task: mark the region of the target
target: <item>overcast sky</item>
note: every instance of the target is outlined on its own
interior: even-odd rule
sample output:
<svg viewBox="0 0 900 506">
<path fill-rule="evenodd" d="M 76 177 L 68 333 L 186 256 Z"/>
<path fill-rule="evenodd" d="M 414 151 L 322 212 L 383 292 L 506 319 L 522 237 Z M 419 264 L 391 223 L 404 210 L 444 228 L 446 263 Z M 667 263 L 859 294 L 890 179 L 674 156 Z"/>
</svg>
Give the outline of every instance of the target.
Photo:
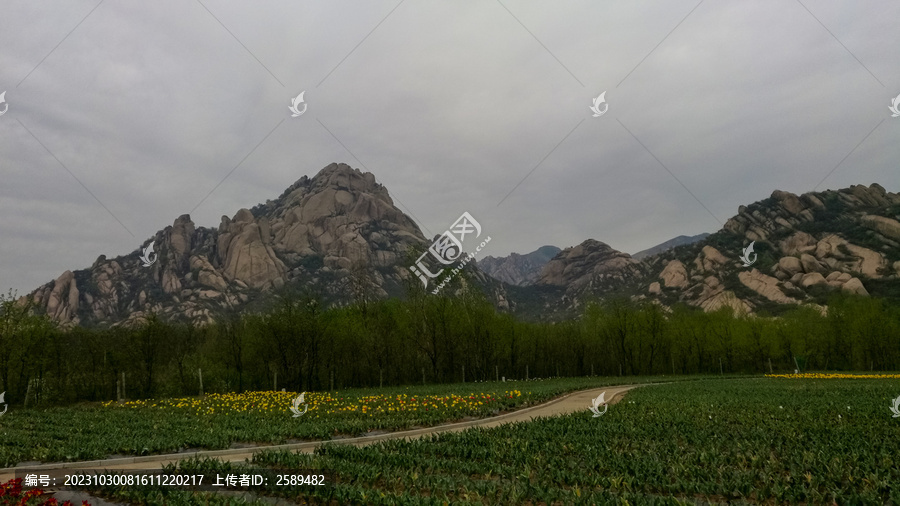
<svg viewBox="0 0 900 506">
<path fill-rule="evenodd" d="M 180 215 L 189 212 L 197 226 L 217 227 L 221 217 L 276 197 L 294 181 L 337 161 L 371 172 L 427 234 L 441 233 L 464 211 L 470 212 L 493 239 L 483 255 L 526 253 L 548 243 L 565 248 L 592 237 L 630 254 L 678 235 L 717 231 L 739 206 L 765 198 L 776 188 L 797 193 L 878 182 L 890 191 L 900 191 L 900 121 L 887 110 L 900 91 L 900 1 L 704 0 L 636 2 L 483 0 L 402 2 L 165 0 L 150 2 L 1 0 L 0 5 L 0 93 L 6 92 L 0 129 L 0 289 L 27 292 L 69 270 L 89 267 L 97 257 L 127 254 Z M 287 106 L 303 90 L 307 113 L 292 119 Z M 591 101 L 605 90 L 608 113 L 593 118 Z"/>
</svg>

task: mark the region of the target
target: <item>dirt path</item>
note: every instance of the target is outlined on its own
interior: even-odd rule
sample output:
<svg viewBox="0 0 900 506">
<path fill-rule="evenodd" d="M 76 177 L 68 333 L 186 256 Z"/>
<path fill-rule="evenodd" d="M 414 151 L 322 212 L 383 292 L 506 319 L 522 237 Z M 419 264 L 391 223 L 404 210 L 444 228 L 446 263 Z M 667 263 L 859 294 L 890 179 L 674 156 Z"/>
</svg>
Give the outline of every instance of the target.
<svg viewBox="0 0 900 506">
<path fill-rule="evenodd" d="M 588 416 L 588 408 L 591 404 L 591 400 L 605 391 L 608 404 L 616 404 L 625 392 L 643 385 L 623 385 L 572 392 L 545 403 L 489 418 L 375 435 L 324 441 L 317 441 L 279 445 L 260 446 L 249 448 L 202 451 L 185 453 L 156 455 L 89 461 L 56 463 L 0 469 L 0 483 L 13 478 L 16 471 L 35 471 L 66 468 L 82 468 L 118 470 L 137 469 L 157 469 L 164 465 L 197 456 L 211 457 L 232 462 L 240 462 L 252 458 L 252 454 L 265 450 L 288 450 L 312 453 L 316 447 L 328 442 L 364 446 L 380 441 L 395 439 L 410 439 L 445 432 L 456 432 L 475 427 L 489 428 L 505 424 L 532 420 L 537 417 L 546 417 L 582 411 Z"/>
</svg>

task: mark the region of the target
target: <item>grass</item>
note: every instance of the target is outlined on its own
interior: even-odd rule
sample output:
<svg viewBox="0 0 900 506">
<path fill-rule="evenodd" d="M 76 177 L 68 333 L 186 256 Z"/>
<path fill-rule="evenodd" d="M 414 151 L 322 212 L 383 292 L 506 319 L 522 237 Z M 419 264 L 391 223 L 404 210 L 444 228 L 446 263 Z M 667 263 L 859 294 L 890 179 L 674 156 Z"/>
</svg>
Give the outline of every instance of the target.
<svg viewBox="0 0 900 506">
<path fill-rule="evenodd" d="M 632 391 L 599 420 L 582 413 L 495 428 L 443 434 L 411 441 L 394 440 L 363 448 L 329 444 L 312 455 L 270 451 L 255 456 L 254 465 L 331 469 L 338 482 L 328 490 L 292 490 L 278 496 L 307 499 L 313 503 L 376 504 L 650 504 L 729 502 L 736 504 L 900 504 L 900 420 L 890 417 L 891 397 L 900 394 L 900 384 L 894 379 L 768 379 L 718 380 L 662 385 Z"/>
<path fill-rule="evenodd" d="M 900 505 L 900 419 L 890 417 L 891 400 L 900 393 L 900 382 L 895 378 L 848 378 L 843 375 L 811 375 L 786 378 L 712 379 L 660 385 L 634 390 L 600 418 L 592 418 L 586 410 L 572 415 L 454 433 L 444 433 L 411 441 L 391 440 L 361 448 L 328 443 L 311 455 L 272 450 L 256 454 L 252 462 L 241 465 L 194 459 L 178 464 L 183 470 L 239 470 L 243 468 L 326 469 L 335 480 L 329 487 L 266 487 L 247 496 L 216 499 L 253 502 L 278 498 L 305 504 L 530 504 L 889 504 Z M 198 496 L 157 488 L 123 491 L 96 488 L 95 493 L 145 504 L 202 504 Z"/>
<path fill-rule="evenodd" d="M 563 378 L 539 380 L 435 385 L 332 392 L 312 392 L 305 394 L 310 410 L 300 418 L 293 418 L 289 409 L 294 392 L 253 392 L 241 394 L 210 395 L 205 398 L 166 399 L 130 402 L 122 406 L 112 403 L 38 409 L 11 409 L 0 421 L 0 467 L 11 467 L 23 462 L 48 462 L 90 460 L 121 456 L 135 456 L 203 449 L 226 449 L 239 444 L 279 444 L 309 440 L 327 440 L 337 437 L 362 435 L 371 431 L 393 431 L 482 417 L 544 401 L 570 391 L 599 386 L 649 381 L 653 378 Z"/>
</svg>

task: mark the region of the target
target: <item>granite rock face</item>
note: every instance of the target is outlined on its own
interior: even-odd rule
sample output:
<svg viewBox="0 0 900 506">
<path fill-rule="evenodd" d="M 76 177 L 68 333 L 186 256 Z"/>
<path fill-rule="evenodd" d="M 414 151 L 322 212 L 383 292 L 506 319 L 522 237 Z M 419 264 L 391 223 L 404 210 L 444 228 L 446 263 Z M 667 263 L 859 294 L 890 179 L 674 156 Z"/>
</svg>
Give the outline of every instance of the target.
<svg viewBox="0 0 900 506">
<path fill-rule="evenodd" d="M 63 325 L 89 324 L 118 325 L 141 321 L 151 312 L 169 319 L 205 324 L 224 314 L 234 314 L 283 287 L 301 287 L 337 304 L 351 303 L 362 291 L 374 298 L 404 295 L 405 286 L 418 283 L 407 268 L 430 243 L 411 219 L 395 206 L 387 190 L 373 176 L 343 164 L 330 164 L 313 177 L 303 176 L 274 200 L 223 217 L 217 228 L 199 227 L 185 214 L 141 244 L 133 253 L 109 259 L 101 254 L 90 268 L 65 272 L 26 296 Z M 867 297 L 900 280 L 900 196 L 874 184 L 800 195 L 775 190 L 769 198 L 743 207 L 719 231 L 702 239 L 664 249 L 638 260 L 593 238 L 563 250 L 547 246 L 531 254 L 481 259 L 470 264 L 472 277 L 499 309 L 545 315 L 576 314 L 585 303 L 615 296 L 652 301 L 667 307 L 685 303 L 711 312 L 725 308 L 741 313 L 803 303 L 822 304 L 830 292 L 844 292 Z M 143 267 L 139 253 L 152 242 L 159 257 L 150 267 Z M 740 258 L 744 249 L 755 240 L 754 263 L 748 267 Z M 519 286 L 508 293 L 506 283 Z"/>
<path fill-rule="evenodd" d="M 188 215 L 179 216 L 172 225 L 158 232 L 131 254 L 113 259 L 102 256 L 88 269 L 67 272 L 28 295 L 55 320 L 63 324 L 95 323 L 118 324 L 139 321 L 152 311 L 174 320 L 209 323 L 217 313 L 237 310 L 259 295 L 292 283 L 310 284 L 339 298 L 346 293 L 347 277 L 363 270 L 371 292 L 379 296 L 388 296 L 387 287 L 399 287 L 409 275 L 406 263 L 408 248 L 427 244 L 418 226 L 395 206 L 387 190 L 377 183 L 374 176 L 342 164 L 330 164 L 312 178 L 304 176 L 285 191 L 280 198 L 251 209 L 240 209 L 230 218 L 224 215 L 217 229 L 197 227 Z M 159 259 L 149 267 L 143 267 L 138 256 L 152 240 Z"/>
<path fill-rule="evenodd" d="M 567 287 L 565 302 L 573 305 L 580 299 L 625 296 L 638 300 L 649 299 L 667 305 L 682 303 L 713 311 L 727 307 L 739 313 L 780 305 L 811 304 L 821 308 L 830 291 L 842 291 L 863 296 L 870 295 L 870 280 L 900 284 L 900 195 L 887 192 L 878 184 L 799 195 L 775 190 L 768 199 L 739 208 L 737 214 L 726 222 L 723 229 L 695 243 L 682 245 L 650 255 L 638 262 L 595 241 L 564 250 L 544 268 L 539 283 Z M 744 249 L 755 240 L 754 263 L 748 266 L 741 260 Z M 594 276 L 598 273 L 618 283 L 597 283 Z M 570 292 L 579 288 L 578 298 Z"/>
<path fill-rule="evenodd" d="M 736 246 L 726 253 L 701 240 L 689 262 L 679 263 L 688 271 L 685 277 L 680 268 L 670 267 L 679 260 L 668 260 L 659 276 L 665 286 L 676 286 L 682 289 L 680 300 L 707 309 L 721 304 L 709 304 L 719 295 L 718 287 L 725 285 L 733 286 L 735 277 L 749 291 L 739 297 L 750 311 L 760 304 L 772 302 L 780 304 L 812 303 L 808 290 L 839 290 L 863 296 L 869 295 L 866 285 L 867 280 L 886 279 L 900 283 L 900 273 L 890 259 L 900 248 L 900 222 L 897 215 L 900 195 L 886 192 L 881 186 L 874 184 L 868 187 L 859 185 L 840 190 L 800 195 L 775 190 L 769 199 L 747 206 L 740 206 L 738 214 L 727 221 L 723 229 L 716 234 L 719 243 L 726 239 Z M 765 255 L 766 272 L 757 269 L 762 262 L 747 268 L 739 260 L 743 247 L 755 240 L 760 258 Z M 681 282 L 687 276 L 689 283 Z"/>
<path fill-rule="evenodd" d="M 684 264 L 678 260 L 671 260 L 666 266 L 658 277 L 667 288 L 686 288 L 689 283 L 689 279 L 687 270 Z"/>
<path fill-rule="evenodd" d="M 569 290 L 578 291 L 586 288 L 590 288 L 621 284 L 635 277 L 639 271 L 637 267 L 639 262 L 626 253 L 620 252 L 601 242 L 592 239 L 588 239 L 579 245 L 562 250 L 549 262 L 545 265 L 538 280 L 537 284 L 565 287 Z"/>
</svg>

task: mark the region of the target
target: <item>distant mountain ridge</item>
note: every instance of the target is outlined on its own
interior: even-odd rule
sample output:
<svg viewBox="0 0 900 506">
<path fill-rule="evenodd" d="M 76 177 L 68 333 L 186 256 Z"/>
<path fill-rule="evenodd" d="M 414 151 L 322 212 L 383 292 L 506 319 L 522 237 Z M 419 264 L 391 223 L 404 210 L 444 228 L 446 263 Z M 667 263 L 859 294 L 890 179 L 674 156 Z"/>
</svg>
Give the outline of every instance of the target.
<svg viewBox="0 0 900 506">
<path fill-rule="evenodd" d="M 541 270 L 561 249 L 555 246 L 543 246 L 532 252 L 522 255 L 514 252 L 505 257 L 498 257 L 488 256 L 478 261 L 478 267 L 488 275 L 496 279 L 509 284 L 519 286 L 526 286 L 535 283 L 540 275 Z"/>
<path fill-rule="evenodd" d="M 633 259 L 642 260 L 647 257 L 667 251 L 675 247 L 694 243 L 702 240 L 709 236 L 709 233 L 704 233 L 693 236 L 689 236 L 681 235 L 652 247 L 638 252 L 631 255 Z"/>
<path fill-rule="evenodd" d="M 284 287 L 316 295 L 326 303 L 341 305 L 366 300 L 402 297 L 423 285 L 408 269 L 430 244 L 413 220 L 400 210 L 373 175 L 335 162 L 311 178 L 304 176 L 285 190 L 278 198 L 223 218 L 217 228 L 197 227 L 186 214 L 139 246 L 134 252 L 111 259 L 101 255 L 90 268 L 66 272 L 25 296 L 62 325 L 114 325 L 134 323 L 154 314 L 168 320 L 205 324 L 231 314 L 253 310 L 271 293 Z M 701 239 L 679 237 L 650 249 L 659 251 L 638 259 L 591 238 L 565 250 L 549 245 L 525 255 L 488 257 L 466 266 L 464 275 L 441 291 L 450 296 L 471 280 L 497 308 L 523 317 L 551 320 L 578 314 L 587 302 L 619 297 L 651 301 L 669 307 L 680 303 L 711 311 L 727 307 L 739 312 L 778 312 L 804 303 L 823 307 L 833 292 L 900 299 L 900 196 L 876 184 L 798 195 L 775 190 L 769 198 L 743 207 L 720 230 Z M 143 267 L 139 253 L 152 242 L 159 257 L 150 267 Z M 744 265 L 739 256 L 752 241 L 756 244 L 751 266 Z"/>
</svg>

